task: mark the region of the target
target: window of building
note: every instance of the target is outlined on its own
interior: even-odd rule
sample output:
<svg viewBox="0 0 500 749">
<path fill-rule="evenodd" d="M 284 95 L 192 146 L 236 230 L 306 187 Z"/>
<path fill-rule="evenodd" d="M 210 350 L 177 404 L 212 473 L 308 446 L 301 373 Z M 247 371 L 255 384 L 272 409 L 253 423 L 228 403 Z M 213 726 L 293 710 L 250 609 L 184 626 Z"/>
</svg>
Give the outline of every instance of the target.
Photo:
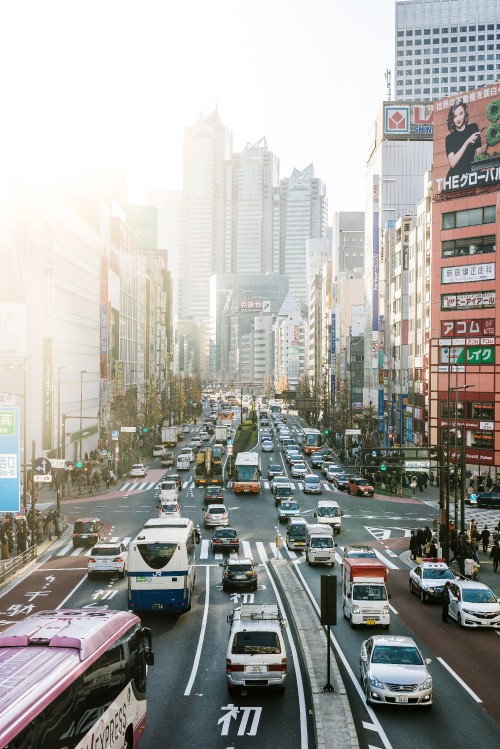
<svg viewBox="0 0 500 749">
<path fill-rule="evenodd" d="M 494 433 L 489 431 L 474 430 L 470 432 L 471 441 L 470 442 L 471 446 L 480 448 L 494 450 Z"/>
<path fill-rule="evenodd" d="M 450 396 L 450 401 L 448 404 L 448 400 L 440 401 L 440 416 L 443 418 L 449 418 L 453 419 L 457 418 L 457 413 L 459 419 L 464 419 L 464 403 L 459 400 L 458 403 Z"/>
<path fill-rule="evenodd" d="M 475 226 L 485 224 L 494 223 L 496 219 L 496 209 L 495 205 L 487 206 L 459 211 L 450 212 L 442 214 L 442 229 L 447 229 L 462 228 L 470 226 Z"/>
<path fill-rule="evenodd" d="M 494 421 L 494 402 L 468 402 L 467 407 L 467 417 L 475 420 Z"/>
<path fill-rule="evenodd" d="M 465 239 L 464 238 L 442 242 L 442 257 L 453 257 L 492 253 L 496 251 L 495 235 Z"/>
</svg>

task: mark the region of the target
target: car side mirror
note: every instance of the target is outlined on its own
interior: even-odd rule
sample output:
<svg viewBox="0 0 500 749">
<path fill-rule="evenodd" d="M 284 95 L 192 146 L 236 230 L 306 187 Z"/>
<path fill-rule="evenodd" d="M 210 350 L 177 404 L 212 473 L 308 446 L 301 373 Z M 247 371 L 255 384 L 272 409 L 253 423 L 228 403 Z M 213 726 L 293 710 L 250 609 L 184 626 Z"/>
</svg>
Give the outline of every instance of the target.
<svg viewBox="0 0 500 749">
<path fill-rule="evenodd" d="M 360 660 L 364 662 L 367 662 L 368 658 L 366 652 L 362 651 L 360 655 Z"/>
<path fill-rule="evenodd" d="M 428 658 L 425 659 L 425 664 L 428 665 L 430 665 L 432 663 L 432 659 Z"/>
<path fill-rule="evenodd" d="M 388 599 L 391 599 L 391 594 L 388 594 Z"/>
</svg>

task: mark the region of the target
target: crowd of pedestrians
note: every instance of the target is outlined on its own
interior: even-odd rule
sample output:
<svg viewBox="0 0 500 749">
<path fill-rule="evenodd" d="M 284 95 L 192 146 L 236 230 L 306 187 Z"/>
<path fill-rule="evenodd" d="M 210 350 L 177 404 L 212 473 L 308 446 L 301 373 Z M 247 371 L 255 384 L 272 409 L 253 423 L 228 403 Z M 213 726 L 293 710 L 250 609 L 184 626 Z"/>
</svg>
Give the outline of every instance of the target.
<svg viewBox="0 0 500 749">
<path fill-rule="evenodd" d="M 30 546 L 41 543 L 46 539 L 51 540 L 56 537 L 60 538 L 64 528 L 64 520 L 60 513 L 53 509 L 44 514 L 35 509 L 34 523 L 31 508 L 25 517 L 18 517 L 10 513 L 4 515 L 0 524 L 0 539 L 1 559 L 5 560 L 25 552 Z"/>
</svg>

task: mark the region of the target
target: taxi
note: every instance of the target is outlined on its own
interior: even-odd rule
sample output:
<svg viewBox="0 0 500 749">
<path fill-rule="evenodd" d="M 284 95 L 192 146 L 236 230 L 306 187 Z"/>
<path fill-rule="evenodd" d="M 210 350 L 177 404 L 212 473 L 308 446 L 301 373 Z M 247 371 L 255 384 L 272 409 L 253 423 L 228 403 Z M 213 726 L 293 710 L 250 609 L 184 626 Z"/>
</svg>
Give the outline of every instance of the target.
<svg viewBox="0 0 500 749">
<path fill-rule="evenodd" d="M 410 592 L 418 595 L 422 603 L 433 600 L 437 601 L 441 599 L 442 589 L 447 581 L 456 579 L 454 572 L 449 568 L 444 559 L 438 559 L 424 558 L 421 564 L 416 565 L 409 573 L 409 586 Z"/>
</svg>

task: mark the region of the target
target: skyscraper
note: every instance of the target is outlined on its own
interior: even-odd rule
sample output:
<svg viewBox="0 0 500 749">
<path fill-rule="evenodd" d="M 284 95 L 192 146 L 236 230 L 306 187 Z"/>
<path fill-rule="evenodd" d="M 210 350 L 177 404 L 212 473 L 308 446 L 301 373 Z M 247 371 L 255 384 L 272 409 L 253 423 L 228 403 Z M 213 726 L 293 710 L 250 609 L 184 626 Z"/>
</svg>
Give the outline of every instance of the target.
<svg viewBox="0 0 500 749">
<path fill-rule="evenodd" d="M 311 164 L 302 171 L 294 169 L 290 178 L 281 179 L 280 234 L 280 272 L 289 276 L 291 294 L 298 304 L 307 305 L 308 294 L 306 272 L 306 243 L 308 239 L 323 238 L 326 234 L 328 204 L 326 194 L 326 186 L 320 179 L 315 177 L 314 166 Z"/>
<path fill-rule="evenodd" d="M 490 85 L 500 77 L 500 0 L 406 0 L 396 3 L 395 34 L 395 91 L 397 100 L 431 100 Z"/>
<path fill-rule="evenodd" d="M 183 164 L 183 189 L 181 213 L 181 255 L 179 259 L 179 266 L 181 297 L 179 301 L 179 316 L 185 319 L 189 318 L 200 321 L 209 319 L 209 282 L 213 273 L 224 271 L 226 263 L 228 208 L 228 179 L 232 149 L 232 134 L 221 122 L 218 112 L 214 111 L 209 117 L 201 117 L 195 125 L 185 129 Z"/>
<path fill-rule="evenodd" d="M 243 151 L 232 156 L 232 212 L 231 271 L 245 273 L 270 273 L 279 271 L 279 158 L 268 149 L 265 137 L 254 144 L 247 143 Z"/>
</svg>

